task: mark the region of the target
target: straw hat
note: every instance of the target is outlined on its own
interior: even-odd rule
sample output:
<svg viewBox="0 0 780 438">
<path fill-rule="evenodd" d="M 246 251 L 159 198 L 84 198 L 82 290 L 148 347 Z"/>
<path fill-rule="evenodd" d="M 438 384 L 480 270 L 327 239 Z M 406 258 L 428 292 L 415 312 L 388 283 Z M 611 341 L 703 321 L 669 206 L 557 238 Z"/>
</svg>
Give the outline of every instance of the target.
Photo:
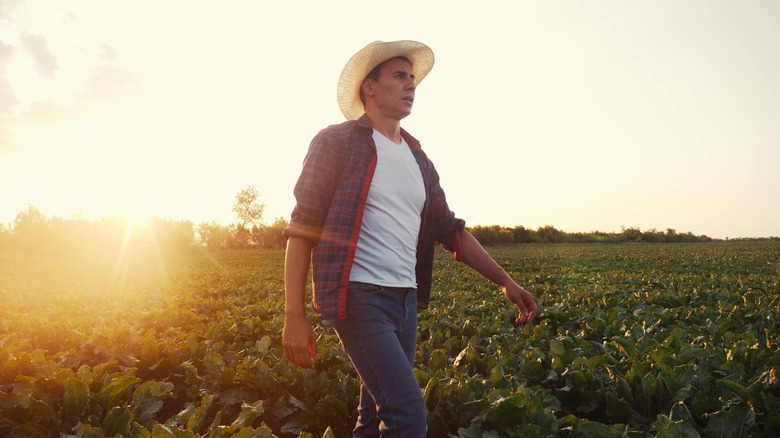
<svg viewBox="0 0 780 438">
<path fill-rule="evenodd" d="M 339 78 L 337 94 L 339 106 L 345 117 L 349 120 L 356 120 L 365 112 L 359 96 L 359 90 L 364 79 L 376 66 L 387 60 L 397 57 L 407 57 L 412 63 L 412 71 L 415 76 L 415 85 L 419 84 L 432 68 L 434 63 L 434 55 L 430 48 L 424 44 L 413 41 L 406 40 L 402 41 L 388 42 L 376 41 L 371 43 L 358 52 L 348 61 Z"/>
</svg>

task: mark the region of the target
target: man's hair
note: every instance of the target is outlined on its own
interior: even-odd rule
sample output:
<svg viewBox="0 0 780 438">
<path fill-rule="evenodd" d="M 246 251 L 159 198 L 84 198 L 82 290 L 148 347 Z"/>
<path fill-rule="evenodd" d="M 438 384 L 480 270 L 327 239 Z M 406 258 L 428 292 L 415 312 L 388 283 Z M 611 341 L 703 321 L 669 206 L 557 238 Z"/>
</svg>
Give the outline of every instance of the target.
<svg viewBox="0 0 780 438">
<path fill-rule="evenodd" d="M 411 60 L 404 56 L 399 56 L 386 60 L 379 64 L 370 71 L 363 80 L 359 89 L 359 96 L 364 108 L 365 108 L 366 102 L 364 93 L 362 89 L 362 84 L 365 80 L 370 79 L 374 81 L 378 81 L 381 71 L 385 64 L 391 60 L 396 59 L 401 59 L 406 61 L 413 65 Z"/>
</svg>

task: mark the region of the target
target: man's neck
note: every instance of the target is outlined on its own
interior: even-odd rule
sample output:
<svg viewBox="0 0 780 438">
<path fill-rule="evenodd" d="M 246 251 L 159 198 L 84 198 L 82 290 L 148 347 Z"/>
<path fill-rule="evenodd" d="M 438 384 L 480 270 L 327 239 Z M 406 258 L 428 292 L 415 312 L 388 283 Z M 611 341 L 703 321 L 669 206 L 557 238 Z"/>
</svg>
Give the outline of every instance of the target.
<svg viewBox="0 0 780 438">
<path fill-rule="evenodd" d="M 400 144 L 402 139 L 401 134 L 400 120 L 388 118 L 372 116 L 370 113 L 367 113 L 371 126 L 381 134 L 395 143 Z"/>
</svg>

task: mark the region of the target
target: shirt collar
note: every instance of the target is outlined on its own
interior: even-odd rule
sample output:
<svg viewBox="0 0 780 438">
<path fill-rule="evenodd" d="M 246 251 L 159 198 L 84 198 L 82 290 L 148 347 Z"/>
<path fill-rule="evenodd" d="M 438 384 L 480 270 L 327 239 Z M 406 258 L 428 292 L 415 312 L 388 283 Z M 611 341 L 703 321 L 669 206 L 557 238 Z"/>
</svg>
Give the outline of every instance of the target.
<svg viewBox="0 0 780 438">
<path fill-rule="evenodd" d="M 401 134 L 404 139 L 409 145 L 411 147 L 415 149 L 421 149 L 421 145 L 419 141 L 414 137 L 402 128 L 401 129 Z M 364 114 L 356 121 L 359 128 L 365 129 L 369 132 L 373 133 L 373 129 L 366 114 Z"/>
</svg>

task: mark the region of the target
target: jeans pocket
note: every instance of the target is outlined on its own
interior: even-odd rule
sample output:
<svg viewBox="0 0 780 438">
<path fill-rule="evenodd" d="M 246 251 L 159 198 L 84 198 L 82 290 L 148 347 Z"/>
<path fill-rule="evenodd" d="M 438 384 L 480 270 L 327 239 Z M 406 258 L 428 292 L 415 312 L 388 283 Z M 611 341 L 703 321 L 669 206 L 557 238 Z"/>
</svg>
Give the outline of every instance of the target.
<svg viewBox="0 0 780 438">
<path fill-rule="evenodd" d="M 375 320 L 382 317 L 382 313 L 386 307 L 387 295 L 384 287 L 372 284 L 359 282 L 350 282 L 346 306 L 347 318 L 354 322 Z"/>
<path fill-rule="evenodd" d="M 383 287 L 378 285 L 367 283 L 351 281 L 349 284 L 349 291 L 354 295 L 360 295 L 375 294 L 380 293 L 383 289 Z"/>
</svg>

